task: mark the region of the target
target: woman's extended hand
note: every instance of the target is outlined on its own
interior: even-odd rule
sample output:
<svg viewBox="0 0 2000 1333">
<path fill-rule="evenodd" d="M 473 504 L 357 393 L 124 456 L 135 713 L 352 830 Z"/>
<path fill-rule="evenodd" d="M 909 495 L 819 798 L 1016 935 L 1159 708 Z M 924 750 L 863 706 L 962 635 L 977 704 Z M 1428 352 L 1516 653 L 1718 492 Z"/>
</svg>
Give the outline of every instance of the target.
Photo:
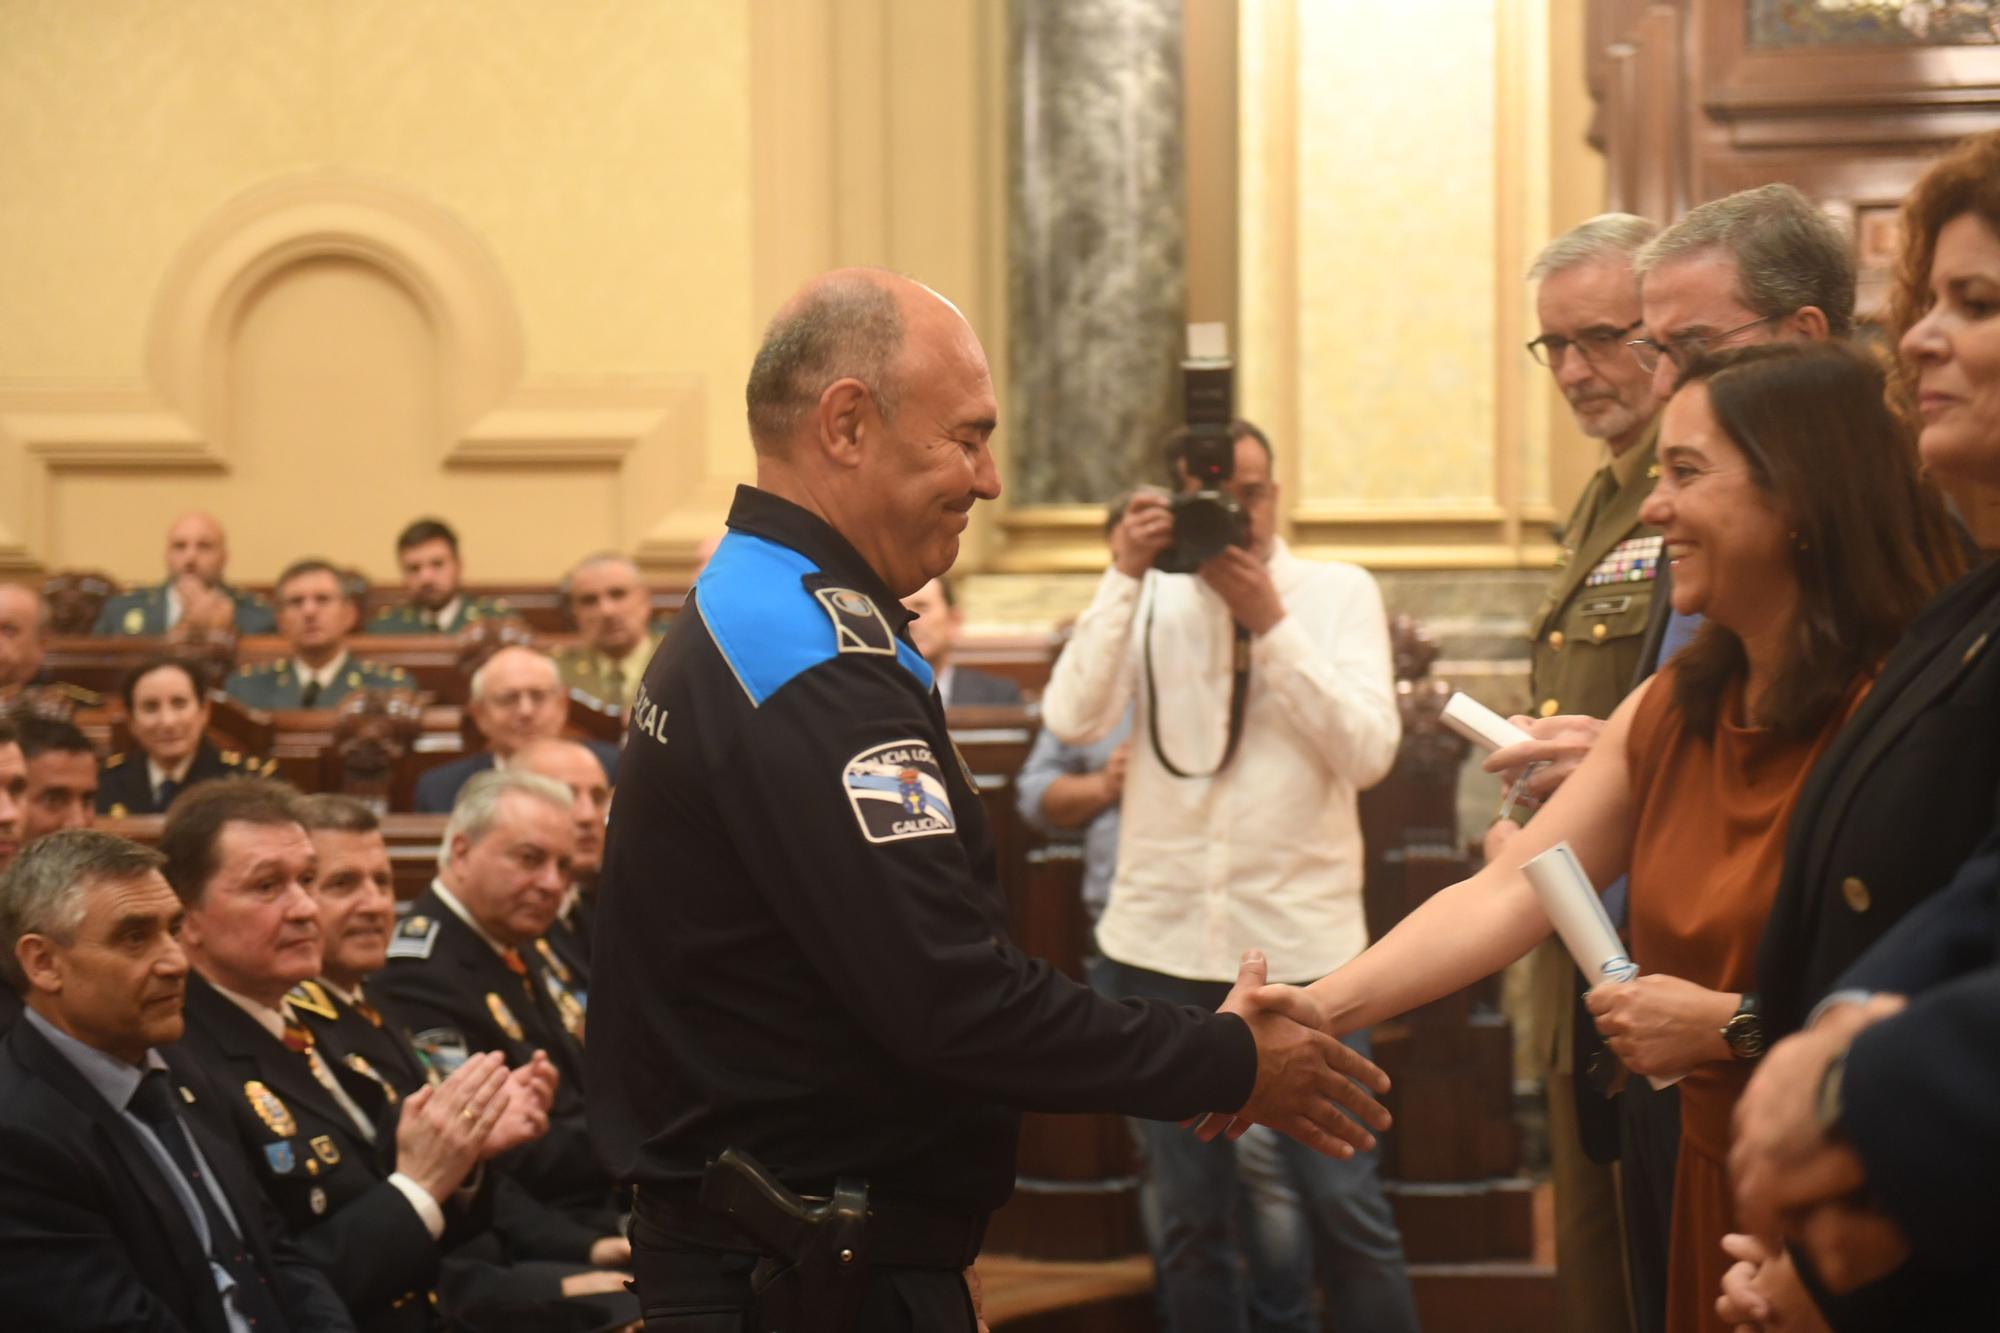
<svg viewBox="0 0 2000 1333">
<path fill-rule="evenodd" d="M 1667 975 L 1643 975 L 1630 982 L 1603 982 L 1585 995 L 1585 1003 L 1608 1046 L 1633 1073 L 1653 1077 L 1675 1077 L 1702 1063 L 1733 1058 L 1721 1032 L 1740 1004 L 1740 994 L 1715 991 Z"/>
</svg>

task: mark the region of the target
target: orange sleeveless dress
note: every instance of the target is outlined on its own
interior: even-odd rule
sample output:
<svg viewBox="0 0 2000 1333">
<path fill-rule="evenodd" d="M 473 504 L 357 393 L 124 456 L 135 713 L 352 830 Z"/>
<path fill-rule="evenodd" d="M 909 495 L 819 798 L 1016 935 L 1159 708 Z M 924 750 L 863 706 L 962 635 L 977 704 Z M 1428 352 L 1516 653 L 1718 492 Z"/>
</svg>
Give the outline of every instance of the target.
<svg viewBox="0 0 2000 1333">
<path fill-rule="evenodd" d="M 1817 737 L 1785 742 L 1764 729 L 1745 726 L 1741 678 L 1728 687 L 1712 739 L 1690 733 L 1673 699 L 1675 668 L 1661 671 L 1634 716 L 1627 747 L 1636 816 L 1629 880 L 1629 931 L 1633 958 L 1644 973 L 1668 974 L 1720 992 L 1753 989 L 1756 946 L 1779 884 L 1788 820 L 1800 787 L 1822 751 L 1865 694 L 1871 679 L 1859 678 Z M 1700 1064 L 1680 1082 L 1681 1126 L 1669 1249 L 1667 1327 L 1675 1333 L 1729 1333 L 1713 1308 L 1728 1261 L 1719 1244 L 1734 1220 L 1726 1163 L 1733 1109 L 1754 1066 L 1731 1061 Z"/>
</svg>

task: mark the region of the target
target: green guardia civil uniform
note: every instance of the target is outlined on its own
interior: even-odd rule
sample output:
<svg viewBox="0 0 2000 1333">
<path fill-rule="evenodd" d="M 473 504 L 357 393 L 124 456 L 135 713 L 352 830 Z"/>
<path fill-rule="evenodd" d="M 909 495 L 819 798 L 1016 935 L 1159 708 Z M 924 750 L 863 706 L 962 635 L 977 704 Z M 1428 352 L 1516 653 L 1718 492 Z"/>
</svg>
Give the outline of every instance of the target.
<svg viewBox="0 0 2000 1333">
<path fill-rule="evenodd" d="M 1592 476 L 1562 532 L 1559 568 L 1531 625 L 1531 711 L 1541 717 L 1582 714 L 1606 719 L 1632 688 L 1663 551 L 1661 532 L 1640 522 L 1638 515 L 1657 478 L 1657 417 L 1643 438 Z M 1576 970 L 1561 941 L 1551 939 L 1534 951 L 1529 1020 L 1531 1050 L 1546 1079 L 1558 1243 L 1557 1306 L 1565 1328 L 1623 1328 L 1628 1318 L 1617 1189 L 1613 1169 L 1587 1155 L 1576 1087 Z"/>
<path fill-rule="evenodd" d="M 169 631 L 167 583 L 134 589 L 106 599 L 91 630 L 93 634 L 113 636 L 161 636 Z M 275 633 L 275 614 L 267 602 L 259 596 L 223 585 L 221 590 L 229 596 L 234 606 L 234 624 L 238 633 L 245 636 Z"/>
<path fill-rule="evenodd" d="M 479 621 L 502 618 L 514 614 L 510 604 L 503 599 L 461 596 L 449 619 L 440 619 L 437 614 L 408 601 L 378 610 L 364 628 L 363 632 L 374 634 L 453 634 Z"/>
<path fill-rule="evenodd" d="M 310 707 L 322 709 L 335 707 L 347 694 L 368 690 L 408 690 L 416 687 L 405 670 L 349 656 L 331 682 L 322 688 L 310 705 L 303 700 L 307 680 L 290 657 L 240 667 L 225 681 L 225 693 L 249 706 L 265 710 L 292 710 Z"/>
<path fill-rule="evenodd" d="M 622 709 L 630 709 L 640 681 L 660 642 L 661 633 L 651 632 L 632 654 L 621 660 L 612 658 L 580 644 L 559 649 L 553 656 L 563 683 L 567 689 L 580 691 L 594 698 Z"/>
</svg>

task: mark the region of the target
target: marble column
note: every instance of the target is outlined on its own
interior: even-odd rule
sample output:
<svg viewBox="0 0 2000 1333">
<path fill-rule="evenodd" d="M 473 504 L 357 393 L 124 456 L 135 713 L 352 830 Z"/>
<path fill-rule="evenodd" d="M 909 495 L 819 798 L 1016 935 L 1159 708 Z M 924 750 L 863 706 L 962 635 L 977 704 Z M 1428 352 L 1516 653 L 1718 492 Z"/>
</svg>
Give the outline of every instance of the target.
<svg viewBox="0 0 2000 1333">
<path fill-rule="evenodd" d="M 1100 502 L 1140 480 L 1157 481 L 1158 442 L 1179 423 L 1178 364 L 1184 339 L 1185 244 L 1181 0 L 1010 0 L 1009 398 L 1006 417 L 1016 505 Z"/>
</svg>

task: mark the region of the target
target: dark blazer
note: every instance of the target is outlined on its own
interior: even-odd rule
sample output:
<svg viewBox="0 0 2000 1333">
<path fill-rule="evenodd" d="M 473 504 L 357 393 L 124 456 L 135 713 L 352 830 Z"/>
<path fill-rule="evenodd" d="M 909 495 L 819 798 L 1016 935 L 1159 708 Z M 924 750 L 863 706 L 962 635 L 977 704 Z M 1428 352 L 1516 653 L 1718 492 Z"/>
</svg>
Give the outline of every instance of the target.
<svg viewBox="0 0 2000 1333">
<path fill-rule="evenodd" d="M 2000 1329 L 2000 1288 L 1990 1273 L 1994 1237 L 2000 1225 L 2000 1063 L 1993 1058 L 2000 1045 L 2000 833 L 1989 836 L 1948 887 L 1913 910 L 1839 979 L 1837 988 L 1889 991 L 1910 996 L 1910 1008 L 1859 1033 L 1849 1050 L 1842 1082 L 1842 1130 L 1865 1162 L 1869 1192 L 1900 1225 L 1912 1254 L 1895 1274 L 1843 1297 L 1828 1297 L 1813 1283 L 1809 1262 L 1800 1264 L 1830 1325 L 1836 1329 Z"/>
<path fill-rule="evenodd" d="M 317 982 L 304 982 L 287 997 L 295 1013 L 313 1032 L 330 1059 L 383 1084 L 387 1096 L 399 1101 L 431 1082 L 430 1070 L 391 1011 L 390 1004 L 364 985 L 362 998 L 377 1012 L 372 1020 Z M 611 1233 L 539 1202 L 506 1171 L 489 1172 L 492 1188 L 492 1228 L 502 1243 L 497 1249 L 475 1245 L 492 1263 L 504 1256 L 587 1264 L 592 1243 Z M 464 1258 L 463 1248 L 450 1257 Z"/>
<path fill-rule="evenodd" d="M 490 751 L 482 752 L 430 769 L 419 776 L 414 792 L 413 803 L 415 811 L 421 813 L 449 813 L 461 789 L 472 777 L 493 767 L 496 759 Z M 595 754 L 609 779 L 615 784 L 618 770 L 618 748 L 610 743 L 584 738 L 581 742 Z"/>
<path fill-rule="evenodd" d="M 227 1318 L 193 1228 L 167 1179 L 137 1132 L 30 1023 L 22 1021 L 0 1043 L 0 1255 L 0 1311 L 8 1326 L 42 1331 L 115 1329 L 229 1333 Z M 354 1324 L 322 1273 L 299 1255 L 283 1235 L 276 1215 L 251 1182 L 235 1146 L 196 1115 L 188 1117 L 189 1128 L 295 1332 L 352 1331 Z M 204 1085 L 194 1093 L 197 1108 L 216 1094 Z M 175 1068 L 184 1091 L 199 1083 Z"/>
<path fill-rule="evenodd" d="M 1757 954 L 1758 987 L 1770 1040 L 1795 1031 L 1835 980 L 1910 910 L 1946 884 L 1992 825 L 2000 775 L 2000 578 L 2000 564 L 1977 571 L 1948 589 L 1922 613 L 1887 661 L 1871 692 L 1810 773 L 1791 816 L 1784 870 Z"/>
<path fill-rule="evenodd" d="M 495 951 L 440 899 L 433 886 L 418 897 L 391 937 L 387 966 L 371 983 L 396 1019 L 411 1033 L 414 1044 L 443 1073 L 472 1053 L 500 1049 L 513 1067 L 528 1061 L 537 1049 L 545 1050 L 562 1075 L 547 1135 L 501 1160 L 535 1197 L 569 1211 L 610 1209 L 611 1176 L 596 1157 L 585 1123 L 582 1046 L 565 1027 L 537 949 L 520 949 L 528 973 L 524 976 L 509 971 Z"/>
<path fill-rule="evenodd" d="M 101 769 L 96 805 L 97 813 L 118 816 L 165 813 L 156 801 L 149 779 L 146 752 L 136 748 L 108 759 Z M 204 738 L 181 785 L 181 790 L 209 778 L 267 776 L 275 769 L 269 761 L 260 761 L 233 750 L 221 750 Z"/>
<path fill-rule="evenodd" d="M 954 666 L 951 673 L 951 694 L 942 701 L 947 708 L 966 706 L 995 706 L 1022 703 L 1020 687 L 1010 678 L 963 666 Z"/>
<path fill-rule="evenodd" d="M 442 1251 L 402 1192 L 387 1180 L 394 1166 L 396 1114 L 378 1084 L 338 1062 L 329 1061 L 344 1090 L 375 1122 L 378 1137 L 372 1145 L 311 1073 L 305 1057 L 291 1050 L 198 975 L 189 975 L 187 995 L 187 1032 L 179 1046 L 221 1091 L 222 1107 L 209 1110 L 224 1117 L 264 1192 L 283 1217 L 305 1253 L 325 1271 L 363 1330 L 422 1330 L 433 1326 L 430 1302 Z M 465 1229 L 463 1212 L 446 1199 L 447 1241 Z"/>
</svg>

